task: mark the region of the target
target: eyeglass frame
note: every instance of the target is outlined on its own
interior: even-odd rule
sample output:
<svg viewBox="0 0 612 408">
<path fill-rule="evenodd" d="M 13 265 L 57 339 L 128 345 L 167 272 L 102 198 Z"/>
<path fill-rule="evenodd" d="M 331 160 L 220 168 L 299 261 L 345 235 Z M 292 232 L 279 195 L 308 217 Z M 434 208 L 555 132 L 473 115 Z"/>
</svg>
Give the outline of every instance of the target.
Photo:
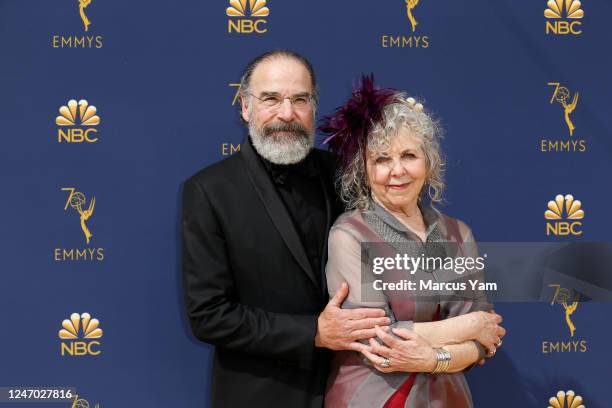
<svg viewBox="0 0 612 408">
<path fill-rule="evenodd" d="M 271 110 L 278 110 L 282 105 L 285 99 L 288 99 L 292 108 L 295 109 L 305 109 L 309 104 L 313 109 L 316 104 L 315 96 L 310 93 L 306 93 L 289 96 L 282 97 L 280 94 L 272 92 L 268 93 L 263 97 L 268 96 L 277 97 L 281 100 L 277 104 L 268 106 L 263 99 L 257 96 L 250 92 L 245 93 L 255 98 L 267 108 Z M 308 100 L 307 104 L 302 108 L 295 105 L 294 98 L 300 98 L 303 97 Z"/>
</svg>

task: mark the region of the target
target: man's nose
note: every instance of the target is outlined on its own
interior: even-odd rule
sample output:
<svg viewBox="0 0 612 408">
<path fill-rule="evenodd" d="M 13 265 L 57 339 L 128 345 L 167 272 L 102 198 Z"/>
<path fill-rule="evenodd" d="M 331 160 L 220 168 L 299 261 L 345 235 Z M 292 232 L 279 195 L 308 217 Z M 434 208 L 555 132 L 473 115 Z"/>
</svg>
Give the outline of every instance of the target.
<svg viewBox="0 0 612 408">
<path fill-rule="evenodd" d="M 287 122 L 291 121 L 293 118 L 294 113 L 293 108 L 291 101 L 287 98 L 286 98 L 282 100 L 281 104 L 278 109 L 277 116 L 280 120 Z"/>
</svg>

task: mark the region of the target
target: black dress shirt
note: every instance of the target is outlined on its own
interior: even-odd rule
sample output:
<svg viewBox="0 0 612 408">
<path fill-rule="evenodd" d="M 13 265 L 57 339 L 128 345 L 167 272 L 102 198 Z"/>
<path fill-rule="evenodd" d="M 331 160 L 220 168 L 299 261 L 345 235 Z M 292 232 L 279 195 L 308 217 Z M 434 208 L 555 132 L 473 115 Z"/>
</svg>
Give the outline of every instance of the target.
<svg viewBox="0 0 612 408">
<path fill-rule="evenodd" d="M 278 165 L 261 158 L 268 173 L 272 179 L 282 200 L 286 207 L 299 234 L 311 265 L 314 271 L 322 271 L 318 274 L 323 280 L 322 265 L 322 253 L 327 250 L 323 246 L 325 241 L 326 227 L 326 209 L 324 193 L 319 172 L 313 162 L 310 153 L 301 163 L 287 165 Z"/>
</svg>

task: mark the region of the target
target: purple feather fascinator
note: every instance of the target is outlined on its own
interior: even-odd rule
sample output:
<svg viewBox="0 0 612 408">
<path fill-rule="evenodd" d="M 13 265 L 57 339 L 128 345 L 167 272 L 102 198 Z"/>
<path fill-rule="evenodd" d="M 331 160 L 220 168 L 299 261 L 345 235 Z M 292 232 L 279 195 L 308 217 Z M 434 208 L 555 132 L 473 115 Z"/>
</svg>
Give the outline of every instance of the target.
<svg viewBox="0 0 612 408">
<path fill-rule="evenodd" d="M 336 109 L 332 115 L 323 118 L 319 127 L 320 131 L 326 135 L 323 143 L 328 144 L 331 151 L 339 156 L 342 167 L 346 168 L 354 159 L 355 155 L 361 152 L 365 155 L 368 135 L 373 125 L 384 120 L 383 111 L 385 106 L 396 101 L 397 90 L 386 88 L 375 87 L 373 74 L 362 76 L 358 84 L 354 88 L 351 96 L 345 105 Z"/>
</svg>

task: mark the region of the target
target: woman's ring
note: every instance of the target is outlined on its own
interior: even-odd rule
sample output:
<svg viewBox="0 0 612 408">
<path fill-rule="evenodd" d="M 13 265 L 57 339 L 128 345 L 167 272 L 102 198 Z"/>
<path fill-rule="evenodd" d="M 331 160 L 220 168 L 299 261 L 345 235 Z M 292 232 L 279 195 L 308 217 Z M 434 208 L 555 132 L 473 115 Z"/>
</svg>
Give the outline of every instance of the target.
<svg viewBox="0 0 612 408">
<path fill-rule="evenodd" d="M 380 367 L 385 368 L 387 368 L 391 366 L 391 364 L 389 358 L 384 358 L 383 362 L 380 365 Z"/>
<path fill-rule="evenodd" d="M 501 338 L 498 343 L 496 345 L 497 348 L 501 347 L 503 342 L 502 342 Z"/>
</svg>

